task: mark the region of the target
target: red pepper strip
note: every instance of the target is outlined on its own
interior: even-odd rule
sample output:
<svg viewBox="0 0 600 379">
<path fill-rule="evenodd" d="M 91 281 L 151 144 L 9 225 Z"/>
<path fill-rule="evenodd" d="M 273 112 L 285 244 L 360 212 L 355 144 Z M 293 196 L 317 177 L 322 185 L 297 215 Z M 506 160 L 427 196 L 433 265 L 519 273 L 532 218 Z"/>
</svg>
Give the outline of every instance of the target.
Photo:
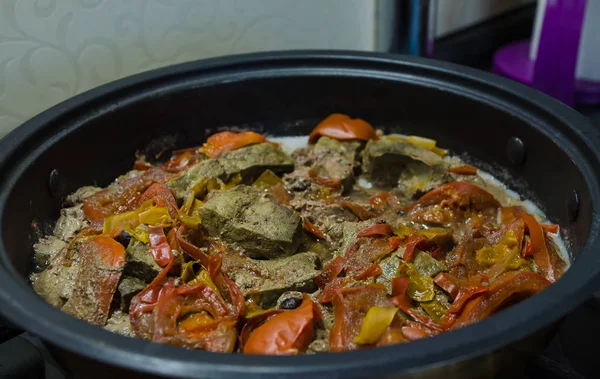
<svg viewBox="0 0 600 379">
<path fill-rule="evenodd" d="M 248 354 L 289 355 L 303 353 L 307 348 L 313 337 L 313 328 L 315 319 L 314 304 L 308 295 L 304 294 L 302 304 L 296 309 L 283 312 L 276 315 L 254 330 L 243 347 L 243 353 Z"/>
<path fill-rule="evenodd" d="M 457 295 L 448 311 L 450 313 L 457 314 L 461 312 L 463 308 L 467 301 L 476 296 L 480 294 L 488 291 L 488 287 L 472 286 L 465 286 L 460 288 Z"/>
<path fill-rule="evenodd" d="M 533 255 L 533 249 L 532 244 L 530 240 L 529 239 L 526 243 L 521 255 L 524 257 L 531 256 Z"/>
<path fill-rule="evenodd" d="M 326 238 L 322 231 L 320 230 L 306 218 L 304 218 L 303 221 L 303 229 L 307 232 L 311 234 L 320 239 L 324 239 Z"/>
<path fill-rule="evenodd" d="M 176 220 L 178 215 L 178 210 L 176 204 L 176 200 L 171 190 L 167 188 L 164 184 L 160 183 L 154 183 L 139 197 L 138 202 L 138 207 L 142 205 L 145 201 L 149 200 L 153 200 L 156 205 L 161 206 L 167 205 L 168 209 L 169 215 L 173 220 Z"/>
<path fill-rule="evenodd" d="M 545 236 L 543 230 L 541 226 L 533 216 L 528 214 L 523 214 L 521 216 L 525 223 L 527 229 L 529 233 L 530 239 L 532 246 L 533 254 L 540 251 L 546 247 Z"/>
<path fill-rule="evenodd" d="M 548 233 L 554 234 L 558 233 L 559 225 L 555 224 L 541 224 L 542 229 Z"/>
<path fill-rule="evenodd" d="M 167 234 L 167 240 L 172 250 L 180 251 L 179 250 L 179 245 L 177 239 L 176 232 L 175 228 L 172 228 Z"/>
<path fill-rule="evenodd" d="M 168 243 L 162 227 L 160 226 L 148 226 L 150 250 L 155 261 L 159 266 L 163 267 L 169 263 L 172 259 L 171 248 Z"/>
<path fill-rule="evenodd" d="M 399 248 L 400 245 L 402 241 L 402 238 L 395 236 L 391 237 L 390 237 L 388 241 L 392 250 L 393 251 L 394 251 Z"/>
<path fill-rule="evenodd" d="M 511 271 L 500 275 L 490 286 L 487 292 L 475 298 L 467 303 L 463 311 L 454 324 L 452 328 L 457 328 L 477 322 L 488 317 L 501 309 L 508 299 L 523 299 L 534 295 L 548 287 L 551 283 L 541 275 L 532 272 L 516 271 Z"/>
<path fill-rule="evenodd" d="M 134 170 L 143 171 L 153 168 L 154 166 L 147 162 L 146 161 L 136 160 L 133 167 Z"/>
<path fill-rule="evenodd" d="M 386 204 L 388 200 L 392 195 L 388 192 L 382 192 L 378 193 L 374 196 L 370 198 L 369 202 L 370 202 L 372 208 L 376 210 L 381 210 L 385 209 Z"/>
<path fill-rule="evenodd" d="M 349 209 L 353 213 L 362 221 L 370 219 L 376 216 L 376 214 L 367 210 L 362 206 L 356 203 L 341 199 L 335 201 L 341 206 Z"/>
<path fill-rule="evenodd" d="M 451 206 L 456 207 L 463 205 L 468 205 L 474 210 L 479 211 L 488 208 L 497 208 L 501 205 L 490 193 L 476 185 L 466 182 L 453 182 L 445 184 L 430 191 L 421 197 L 412 207 L 418 206 L 425 207 L 441 204 L 445 199 Z"/>
<path fill-rule="evenodd" d="M 359 231 L 356 236 L 358 238 L 364 237 L 381 236 L 388 236 L 392 235 L 394 230 L 393 227 L 387 224 L 376 224 Z"/>
<path fill-rule="evenodd" d="M 406 292 L 408 284 L 409 278 L 407 277 L 404 277 L 400 278 L 394 278 L 391 280 L 392 294 L 393 296 L 404 295 Z"/>
<path fill-rule="evenodd" d="M 476 175 L 477 173 L 477 168 L 473 166 L 467 165 L 463 165 L 465 166 L 460 166 L 449 169 L 450 172 L 455 174 L 464 175 Z"/>
<path fill-rule="evenodd" d="M 413 259 L 417 245 L 422 242 L 427 240 L 426 237 L 419 235 L 414 234 L 410 237 L 409 238 L 406 244 L 406 247 L 403 255 L 403 259 L 409 261 Z"/>
<path fill-rule="evenodd" d="M 500 208 L 500 214 L 501 222 L 504 224 L 508 224 L 514 220 L 519 216 L 522 214 L 526 213 L 525 209 L 523 207 L 519 206 L 513 206 L 509 207 L 504 207 Z"/>
<path fill-rule="evenodd" d="M 217 255 L 212 255 L 210 256 L 209 257 L 209 264 L 207 270 L 211 279 L 214 279 L 220 272 L 220 271 L 222 264 L 222 257 Z"/>
<path fill-rule="evenodd" d="M 542 228 L 533 216 L 528 214 L 523 214 L 522 217 L 529 232 L 534 261 L 544 274 L 545 278 L 552 283 L 556 281 L 556 276 L 550 258 L 549 252 L 547 247 L 544 233 Z"/>
<path fill-rule="evenodd" d="M 327 265 L 315 279 L 315 281 L 319 288 L 325 288 L 326 284 L 330 282 L 337 277 L 344 268 L 346 264 L 347 260 L 342 256 L 338 256 L 328 263 Z"/>
<path fill-rule="evenodd" d="M 198 162 L 198 157 L 199 155 L 198 148 L 192 148 L 177 152 L 173 152 L 172 157 L 166 162 L 161 166 L 166 170 L 172 172 L 178 172 L 183 170 L 193 165 Z"/>
<path fill-rule="evenodd" d="M 442 255 L 444 248 L 441 246 L 437 248 L 432 252 L 431 251 L 431 256 L 434 258 L 439 260 L 441 257 L 441 253 Z"/>
<path fill-rule="evenodd" d="M 173 267 L 176 260 L 172 259 L 151 282 L 148 286 L 132 298 L 129 311 L 130 314 L 134 314 L 151 312 L 156 304 L 160 292 L 166 280 L 168 274 Z"/>
<path fill-rule="evenodd" d="M 376 277 L 382 273 L 382 271 L 381 267 L 377 264 L 373 264 L 368 267 L 362 272 L 354 276 L 354 278 L 358 280 L 362 280 L 371 277 Z"/>
<path fill-rule="evenodd" d="M 429 333 L 422 329 L 417 327 L 403 326 L 401 329 L 402 334 L 407 340 L 412 341 L 432 336 Z"/>
<path fill-rule="evenodd" d="M 454 299 L 458 296 L 459 290 L 460 284 L 458 278 L 452 275 L 447 273 L 441 272 L 434 277 L 434 282 L 440 287 Z"/>
<path fill-rule="evenodd" d="M 334 189 L 339 189 L 341 185 L 341 179 L 337 178 L 333 178 L 321 177 L 317 176 L 315 171 L 312 167 L 308 172 L 309 178 L 314 182 L 320 185 L 321 185 Z"/>
<path fill-rule="evenodd" d="M 328 283 L 325 286 L 322 290 L 317 299 L 321 304 L 326 304 L 332 301 L 337 293 L 343 286 L 347 279 L 343 277 L 336 277 Z"/>
<path fill-rule="evenodd" d="M 179 229 L 177 230 L 176 234 L 177 240 L 181 248 L 189 255 L 194 259 L 199 261 L 206 270 L 210 265 L 209 256 L 200 250 L 200 249 L 184 239 L 182 235 L 186 230 L 185 226 L 181 225 Z"/>
<path fill-rule="evenodd" d="M 222 273 L 221 276 L 228 288 L 229 296 L 230 296 L 234 311 L 238 319 L 242 318 L 246 312 L 245 300 L 239 288 L 234 281 L 229 278 L 225 273 Z"/>
</svg>

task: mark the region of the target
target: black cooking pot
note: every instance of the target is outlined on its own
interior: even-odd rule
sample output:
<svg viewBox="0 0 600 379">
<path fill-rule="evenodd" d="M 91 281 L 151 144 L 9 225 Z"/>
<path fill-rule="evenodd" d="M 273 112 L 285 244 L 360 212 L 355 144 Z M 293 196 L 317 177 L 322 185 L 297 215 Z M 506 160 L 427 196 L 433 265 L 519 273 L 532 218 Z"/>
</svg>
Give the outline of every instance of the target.
<svg viewBox="0 0 600 379">
<path fill-rule="evenodd" d="M 122 79 L 69 99 L 23 124 L 0 142 L 0 288 L 1 314 L 44 340 L 67 369 L 82 377 L 103 377 L 128 369 L 130 377 L 147 374 L 182 377 L 345 377 L 394 376 L 398 377 L 447 378 L 496 377 L 519 369 L 531 354 L 539 353 L 557 321 L 600 287 L 599 223 L 600 203 L 600 133 L 589 121 L 570 108 L 534 90 L 485 73 L 450 64 L 418 58 L 348 52 L 280 52 L 226 57 L 177 65 Z M 395 346 L 342 353 L 288 357 L 253 356 L 192 351 L 116 335 L 76 319 L 51 307 L 32 291 L 27 278 L 33 267 L 32 246 L 40 231 L 47 232 L 57 218 L 65 195 L 86 184 L 107 185 L 112 179 L 131 168 L 136 150 L 156 155 L 159 151 L 201 144 L 207 135 L 222 127 L 241 127 L 278 135 L 306 135 L 317 122 L 334 111 L 365 119 L 384 130 L 432 137 L 455 153 L 468 152 L 471 159 L 506 182 L 510 187 L 537 201 L 553 222 L 559 223 L 571 253 L 572 266 L 558 282 L 536 296 L 474 325 L 432 338 Z"/>
</svg>

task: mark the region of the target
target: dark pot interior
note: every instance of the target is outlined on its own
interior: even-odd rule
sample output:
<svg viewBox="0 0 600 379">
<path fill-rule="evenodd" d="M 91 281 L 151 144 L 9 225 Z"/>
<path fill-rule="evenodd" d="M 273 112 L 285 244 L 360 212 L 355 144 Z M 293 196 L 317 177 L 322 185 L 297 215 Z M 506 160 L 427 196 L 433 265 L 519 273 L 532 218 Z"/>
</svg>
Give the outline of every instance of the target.
<svg viewBox="0 0 600 379">
<path fill-rule="evenodd" d="M 223 374 L 294 373 L 298 375 L 323 374 L 334 370 L 339 374 L 360 375 L 421 369 L 436 362 L 460 360 L 498 348 L 532 333 L 558 319 L 597 288 L 597 241 L 598 183 L 600 176 L 599 159 L 595 148 L 600 147 L 598 133 L 581 115 L 544 95 L 489 75 L 445 64 L 417 59 L 396 60 L 385 56 L 363 56 L 289 53 L 276 57 L 265 55 L 219 59 L 176 66 L 132 77 L 93 90 L 56 107 L 26 123 L 1 142 L 0 173 L 1 260 L 4 279 L 11 292 L 0 293 L 0 297 L 19 303 L 4 312 L 13 320 L 58 345 L 113 364 L 167 373 L 164 363 L 183 362 L 174 374 L 200 375 L 197 370 Z M 558 283 L 549 290 L 475 326 L 432 339 L 375 351 L 290 358 L 231 357 L 183 350 L 123 338 L 82 323 L 49 307 L 27 288 L 27 277 L 33 268 L 31 244 L 43 232 L 49 231 L 57 217 L 64 196 L 83 185 L 104 185 L 132 167 L 136 150 L 150 153 L 201 144 L 207 135 L 222 127 L 248 128 L 274 135 L 306 135 L 318 121 L 334 111 L 365 119 L 384 130 L 435 138 L 439 145 L 459 154 L 467 151 L 469 158 L 542 207 L 553 222 L 560 223 L 575 264 Z M 524 144 L 523 157 L 515 150 L 514 136 Z M 145 365 L 135 358 L 158 358 Z M 131 360 L 116 354 L 137 353 Z M 51 171 L 56 170 L 54 181 L 48 184 Z"/>
</svg>

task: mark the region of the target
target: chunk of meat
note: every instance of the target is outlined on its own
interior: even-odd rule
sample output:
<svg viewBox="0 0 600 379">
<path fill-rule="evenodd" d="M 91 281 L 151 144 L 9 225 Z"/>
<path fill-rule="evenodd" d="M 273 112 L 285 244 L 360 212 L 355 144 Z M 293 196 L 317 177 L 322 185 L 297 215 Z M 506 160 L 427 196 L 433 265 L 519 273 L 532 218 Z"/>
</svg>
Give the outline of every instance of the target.
<svg viewBox="0 0 600 379">
<path fill-rule="evenodd" d="M 69 246 L 65 245 L 60 251 L 50 258 L 47 268 L 43 271 L 39 273 L 35 273 L 31 275 L 32 285 L 35 291 L 47 302 L 55 307 L 62 307 L 69 299 L 73 291 L 75 283 L 75 279 L 78 274 L 80 266 L 80 258 L 76 244 Z M 70 264 L 65 264 L 67 255 L 70 256 Z"/>
<path fill-rule="evenodd" d="M 177 177 L 167 182 L 166 185 L 174 193 L 176 198 L 181 200 L 186 198 L 196 184 L 205 179 L 215 179 L 226 180 L 229 175 L 225 172 L 225 168 L 221 165 L 218 159 L 206 159 L 184 171 Z"/>
<path fill-rule="evenodd" d="M 293 171 L 294 165 L 293 159 L 280 149 L 271 143 L 263 143 L 244 147 L 239 149 L 222 153 L 218 159 L 229 178 L 239 173 L 246 183 L 252 182 L 258 178 L 265 170 L 270 170 L 278 175 Z"/>
<path fill-rule="evenodd" d="M 96 325 L 105 325 L 108 318 L 111 303 L 123 270 L 124 260 L 124 250 L 123 246 L 110 237 L 102 236 L 94 236 L 80 242 L 79 251 L 81 257 L 81 267 L 76 278 L 73 293 L 61 310 L 78 318 Z"/>
<path fill-rule="evenodd" d="M 241 185 L 229 191 L 216 193 L 199 210 L 202 226 L 211 237 L 221 237 L 225 243 L 236 245 L 247 255 L 254 258 L 273 258 L 293 255 L 299 247 L 303 234 L 301 218 L 289 208 L 279 205 L 269 197 L 261 197 L 257 190 L 247 186 Z"/>
<path fill-rule="evenodd" d="M 49 264 L 51 259 L 59 253 L 62 249 L 66 247 L 66 242 L 59 238 L 53 235 L 41 238 L 33 247 L 34 248 L 36 264 L 40 267 L 45 269 Z"/>
<path fill-rule="evenodd" d="M 373 184 L 391 187 L 400 186 L 405 193 L 410 194 L 429 190 L 438 186 L 449 180 L 445 162 L 440 156 L 425 148 L 404 141 L 385 138 L 377 141 L 368 141 L 362 154 L 363 164 L 363 170 L 366 176 Z"/>
<path fill-rule="evenodd" d="M 118 290 L 120 297 L 120 307 L 123 312 L 127 312 L 129 308 L 131 300 L 134 296 L 145 288 L 147 284 L 147 282 L 141 279 L 134 277 L 126 276 L 128 277 L 123 277 L 118 286 Z"/>
<path fill-rule="evenodd" d="M 319 261 L 316 253 L 310 252 L 299 253 L 289 257 L 271 260 L 255 260 L 236 253 L 227 253 L 223 255 L 222 264 L 222 272 L 226 273 L 237 285 L 245 297 L 255 294 L 259 295 L 259 302 L 265 307 L 271 306 L 283 292 L 290 291 L 313 292 L 316 288 L 314 280 L 319 273 Z"/>
<path fill-rule="evenodd" d="M 82 204 L 78 204 L 71 207 L 61 209 L 60 216 L 54 228 L 54 235 L 64 241 L 69 242 L 80 231 L 90 223 L 85 218 Z"/>
<path fill-rule="evenodd" d="M 134 239 L 131 240 L 125 251 L 125 265 L 124 269 L 125 275 L 140 279 L 148 284 L 161 271 L 161 267 L 157 264 L 153 258 L 149 245 Z"/>
<path fill-rule="evenodd" d="M 330 183 L 339 183 L 346 191 L 349 190 L 354 182 L 354 171 L 355 161 L 361 144 L 358 142 L 342 142 L 326 137 L 321 137 L 315 145 L 312 151 L 314 164 L 309 172 L 310 177 L 319 184 L 327 185 L 326 180 Z"/>
</svg>

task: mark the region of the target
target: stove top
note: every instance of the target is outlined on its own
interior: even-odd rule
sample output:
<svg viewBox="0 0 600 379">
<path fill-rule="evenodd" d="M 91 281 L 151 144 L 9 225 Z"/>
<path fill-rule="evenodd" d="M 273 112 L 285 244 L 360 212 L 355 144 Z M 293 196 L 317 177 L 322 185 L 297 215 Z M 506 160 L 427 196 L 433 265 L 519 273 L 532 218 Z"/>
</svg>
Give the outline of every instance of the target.
<svg viewBox="0 0 600 379">
<path fill-rule="evenodd" d="M 595 354 L 594 346 L 600 339 L 600 295 L 585 303 L 575 311 L 566 317 L 560 328 L 558 333 L 546 351 L 531 362 L 524 373 L 522 379 L 590 379 L 600 377 L 600 360 Z M 57 379 L 66 379 L 68 376 L 50 355 L 37 338 L 27 333 L 23 333 L 0 344 L 0 378 Z M 9 369 L 13 373 L 8 375 Z"/>
</svg>

